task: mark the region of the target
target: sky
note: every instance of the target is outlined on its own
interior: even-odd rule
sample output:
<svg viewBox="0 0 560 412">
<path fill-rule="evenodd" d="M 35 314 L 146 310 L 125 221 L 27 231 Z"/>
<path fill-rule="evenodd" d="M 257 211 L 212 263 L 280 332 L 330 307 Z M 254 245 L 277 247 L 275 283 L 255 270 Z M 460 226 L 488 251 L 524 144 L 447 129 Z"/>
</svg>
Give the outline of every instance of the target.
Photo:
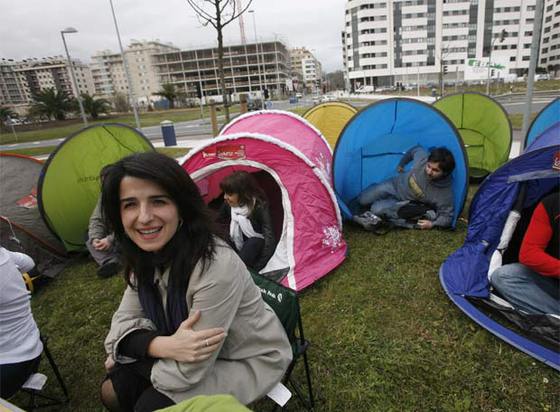
<svg viewBox="0 0 560 412">
<path fill-rule="evenodd" d="M 92 55 L 101 50 L 119 51 L 109 0 L 0 0 L 0 58 L 19 60 L 34 57 L 38 58 L 65 54 L 60 31 L 68 27 L 75 27 L 79 32 L 65 35 L 71 57 L 90 63 Z M 324 71 L 329 72 L 342 69 L 342 59 L 341 32 L 344 26 L 344 7 L 347 0 L 253 0 L 250 9 L 254 10 L 258 41 L 279 39 L 289 47 L 307 47 L 322 64 Z M 182 49 L 217 46 L 216 33 L 212 26 L 202 27 L 186 0 L 112 0 L 124 48 L 133 40 L 158 40 L 164 43 L 170 42 Z M 241 44 L 239 23 L 235 20 L 224 31 L 225 44 Z M 255 32 L 252 14 L 244 14 L 244 23 L 247 42 L 254 42 Z M 249 0 L 242 0 L 245 5 Z"/>
</svg>

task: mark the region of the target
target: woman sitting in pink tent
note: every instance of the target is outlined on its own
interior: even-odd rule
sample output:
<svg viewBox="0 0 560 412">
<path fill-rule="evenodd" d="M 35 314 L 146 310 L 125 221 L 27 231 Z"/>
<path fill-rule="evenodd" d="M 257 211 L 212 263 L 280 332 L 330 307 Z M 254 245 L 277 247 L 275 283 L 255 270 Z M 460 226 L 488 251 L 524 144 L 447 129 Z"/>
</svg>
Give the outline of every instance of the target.
<svg viewBox="0 0 560 412">
<path fill-rule="evenodd" d="M 220 187 L 224 194 L 224 203 L 220 211 L 219 221 L 224 222 L 229 221 L 229 234 L 232 245 L 248 268 L 258 271 L 264 267 L 274 252 L 275 240 L 271 218 L 265 195 L 252 175 L 245 171 L 237 171 L 222 180 Z"/>
</svg>

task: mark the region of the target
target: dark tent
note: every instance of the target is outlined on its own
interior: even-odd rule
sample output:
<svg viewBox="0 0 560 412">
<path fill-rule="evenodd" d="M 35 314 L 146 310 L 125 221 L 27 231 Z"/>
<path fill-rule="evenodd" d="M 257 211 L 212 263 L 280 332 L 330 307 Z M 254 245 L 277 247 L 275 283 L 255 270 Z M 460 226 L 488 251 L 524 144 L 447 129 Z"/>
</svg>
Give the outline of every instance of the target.
<svg viewBox="0 0 560 412">
<path fill-rule="evenodd" d="M 40 273 L 49 277 L 54 277 L 64 266 L 67 260 L 65 249 L 63 245 L 48 229 L 44 223 L 39 212 L 36 195 L 37 191 L 37 183 L 44 164 L 40 161 L 28 156 L 0 153 L 0 243 L 7 249 L 28 254 L 33 258 Z"/>
</svg>

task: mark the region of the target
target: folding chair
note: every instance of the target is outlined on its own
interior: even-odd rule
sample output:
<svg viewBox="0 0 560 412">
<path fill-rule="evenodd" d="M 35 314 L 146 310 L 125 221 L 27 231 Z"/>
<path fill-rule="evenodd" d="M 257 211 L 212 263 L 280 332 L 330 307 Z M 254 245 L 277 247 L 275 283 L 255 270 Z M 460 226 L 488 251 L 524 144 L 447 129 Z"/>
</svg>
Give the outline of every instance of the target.
<svg viewBox="0 0 560 412">
<path fill-rule="evenodd" d="M 251 274 L 256 285 L 260 288 L 263 299 L 274 311 L 283 325 L 292 346 L 293 355 L 293 359 L 286 372 L 282 380 L 283 384 L 290 385 L 299 399 L 308 411 L 313 410 L 314 405 L 314 401 L 311 378 L 307 354 L 309 343 L 305 338 L 303 328 L 298 297 L 295 291 L 278 284 L 256 273 Z M 307 384 L 307 394 L 303 393 L 302 388 L 291 375 L 299 358 L 303 358 Z"/>
<path fill-rule="evenodd" d="M 29 412 L 42 408 L 65 404 L 69 402 L 68 390 L 65 384 L 57 366 L 47 346 L 48 338 L 42 334 L 40 338 L 43 344 L 43 352 L 47 358 L 63 393 L 63 399 L 61 399 L 41 393 L 46 379 L 43 383 L 40 388 L 26 387 L 35 374 L 31 376 L 23 386 L 22 391 L 29 394 L 30 396 L 29 402 L 26 410 Z M 40 400 L 46 401 L 41 403 Z"/>
</svg>

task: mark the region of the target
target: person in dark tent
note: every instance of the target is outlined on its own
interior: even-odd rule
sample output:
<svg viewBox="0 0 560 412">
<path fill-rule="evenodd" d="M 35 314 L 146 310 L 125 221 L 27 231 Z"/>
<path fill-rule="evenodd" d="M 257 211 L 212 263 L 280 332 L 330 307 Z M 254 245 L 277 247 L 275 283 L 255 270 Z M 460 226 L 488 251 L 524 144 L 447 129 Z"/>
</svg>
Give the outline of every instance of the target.
<svg viewBox="0 0 560 412">
<path fill-rule="evenodd" d="M 397 167 L 398 175 L 379 183 L 369 186 L 358 196 L 357 201 L 361 207 L 371 208 L 362 214 L 353 216 L 353 221 L 359 224 L 367 230 L 373 230 L 387 222 L 396 226 L 428 230 L 437 227 L 445 228 L 451 226 L 454 212 L 454 206 L 451 174 L 455 167 L 455 161 L 452 154 L 447 148 L 441 147 L 432 149 L 429 153 L 419 146 L 415 146 L 406 152 L 401 159 Z M 413 165 L 409 171 L 405 172 L 404 167 L 412 161 Z"/>
<path fill-rule="evenodd" d="M 113 317 L 110 330 L 104 342 L 108 357 L 105 364 L 108 374 L 101 388 L 101 400 L 110 411 L 131 411 L 140 412 L 156 410 L 196 396 L 230 393 L 245 405 L 263 396 L 280 381 L 291 361 L 292 350 L 284 329 L 272 309 L 262 300 L 261 293 L 244 264 L 227 243 L 215 236 L 211 216 L 194 182 L 175 160 L 159 153 L 139 153 L 122 159 L 103 170 L 102 207 L 104 217 L 119 243 L 126 266 L 125 277 L 128 285 L 120 305 Z"/>
<path fill-rule="evenodd" d="M 560 200 L 559 193 L 557 192 L 544 197 L 534 211 L 522 241 L 519 253 L 519 262 L 505 265 L 495 270 L 491 275 L 491 283 L 500 295 L 515 307 L 530 314 L 553 314 L 560 315 Z"/>
<path fill-rule="evenodd" d="M 107 228 L 103 219 L 100 206 L 101 199 L 99 199 L 89 220 L 88 233 L 88 238 L 86 242 L 86 246 L 92 257 L 99 266 L 97 273 L 99 277 L 106 278 L 114 275 L 122 269 L 117 245 L 115 242 L 114 236 Z"/>
<path fill-rule="evenodd" d="M 43 349 L 39 330 L 36 324 L 31 311 L 30 294 L 26 287 L 22 274 L 32 269 L 35 265 L 33 259 L 26 254 L 10 251 L 0 246 L 0 397 L 6 399 L 12 397 L 22 386 L 31 375 L 37 371 Z"/>
<path fill-rule="evenodd" d="M 219 221 L 225 222 L 229 221 L 229 235 L 232 244 L 245 264 L 251 269 L 258 271 L 264 267 L 274 252 L 275 241 L 272 222 L 265 196 L 255 179 L 251 174 L 245 171 L 237 171 L 223 179 L 219 185 L 224 194 L 224 203 L 220 211 Z"/>
</svg>

